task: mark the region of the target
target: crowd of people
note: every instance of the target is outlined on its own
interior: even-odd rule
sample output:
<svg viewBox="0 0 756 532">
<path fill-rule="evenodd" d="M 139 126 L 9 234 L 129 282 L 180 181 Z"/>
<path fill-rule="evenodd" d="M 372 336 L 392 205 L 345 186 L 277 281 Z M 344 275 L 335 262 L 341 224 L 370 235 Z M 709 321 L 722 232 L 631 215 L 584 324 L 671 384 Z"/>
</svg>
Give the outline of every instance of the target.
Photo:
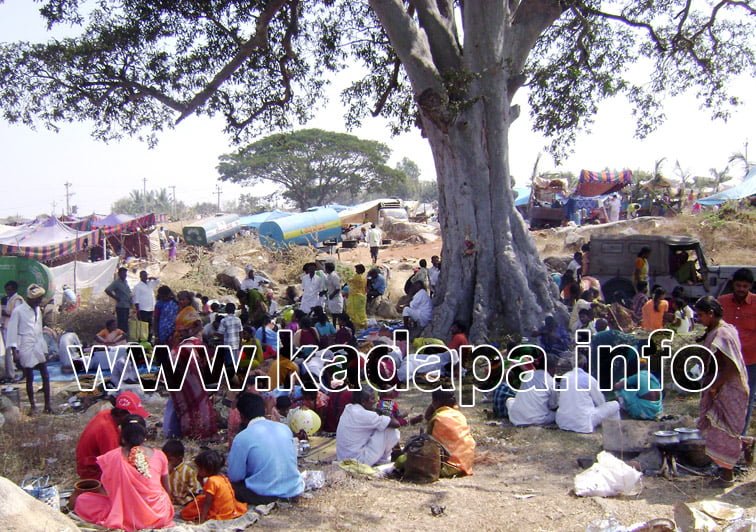
<svg viewBox="0 0 756 532">
<path fill-rule="evenodd" d="M 106 322 L 95 340 L 100 349 L 121 349 L 132 336 L 135 321 L 145 325 L 151 343 L 169 348 L 156 351 L 157 363 L 175 369 L 167 373 L 169 397 L 162 414 L 163 449 L 147 446 L 147 412 L 139 395 L 127 390 L 113 397 L 113 407 L 97 413 L 82 432 L 75 452 L 79 478 L 100 481 L 101 492 L 80 494 L 72 504 L 81 519 L 111 528 L 137 529 L 169 527 L 176 515 L 187 521 L 236 518 L 246 512 L 247 506 L 299 497 L 305 488 L 292 438 L 309 437 L 294 428 L 293 416 L 302 411 L 317 415 L 321 432 L 335 436 L 337 460 L 354 460 L 372 467 L 393 462 L 399 471 L 413 466 L 413 454 L 400 444 L 399 427 L 426 422 L 429 436 L 440 446 L 441 476 L 472 475 L 476 442 L 452 392 L 434 391 L 425 414 L 409 418 L 401 409 L 396 391 L 375 392 L 359 381 L 361 358 L 334 364 L 341 345 L 358 346 L 358 333 L 367 327 L 367 302 L 387 294 L 387 275 L 377 266 L 358 265 L 345 283 L 332 261 L 321 269 L 315 262 L 303 265 L 299 297 L 290 289 L 278 304 L 267 277 L 249 266 L 234 301 L 218 302 L 195 292 L 174 290 L 142 271 L 134 288 L 127 283 L 128 271 L 123 267 L 105 293 L 114 300 L 115 318 Z M 517 426 L 556 424 L 562 430 L 589 434 L 608 419 L 657 419 L 663 412 L 664 395 L 653 360 L 634 360 L 630 349 L 623 352 L 628 372 L 617 379 L 610 360 L 597 365 L 598 346 L 638 346 L 638 338 L 621 330 L 614 311 L 601 300 L 601 287 L 583 273 L 590 250 L 575 255 L 558 283 L 571 320 L 564 325 L 550 315 L 532 338 L 546 354 L 535 354 L 513 389 L 506 381 L 493 392 L 494 412 Z M 705 297 L 695 303 L 695 318 L 706 330 L 700 341 L 715 356 L 700 369 L 713 384 L 701 396 L 699 425 L 709 457 L 721 468 L 721 479 L 729 483 L 742 452 L 753 454 L 753 439 L 745 436 L 752 412 L 756 373 L 756 326 L 752 272 L 742 268 L 733 277 L 733 293 L 719 298 Z M 378 368 L 382 376 L 398 379 L 399 368 L 428 361 L 414 352 L 421 346 L 439 346 L 437 368 L 443 376 L 453 364 L 465 365 L 458 348 L 469 343 L 466 324 L 456 320 L 445 339 L 421 338 L 420 333 L 432 319 L 432 297 L 441 276 L 441 260 L 434 255 L 429 268 L 424 259 L 407 280 L 401 326 L 411 331 L 411 345 L 393 346 Z M 16 282 L 9 282 L 3 309 L 4 339 L 11 355 L 6 375 L 16 378 L 14 362 L 23 369 L 30 405 L 34 409 L 33 371 L 42 375 L 46 411 L 52 411 L 40 309 L 45 290 L 32 284 L 21 298 Z M 648 296 L 648 251 L 640 251 L 633 276 L 639 292 L 626 312 L 649 331 L 670 326 L 681 332 L 693 331 L 694 312 L 675 291 L 670 298 L 659 286 Z M 203 347 L 229 346 L 219 363 L 240 383 L 249 369 L 252 377 L 268 377 L 269 387 L 258 389 L 253 379 L 240 394 L 208 391 L 207 382 L 217 382 L 219 368 L 200 353 Z M 195 440 L 218 447 L 220 426 L 227 426 L 228 455 L 208 449 L 187 461 L 182 440 Z M 590 330 L 591 358 L 573 356 L 575 331 Z M 370 335 L 370 342 L 390 344 L 392 330 L 385 326 Z M 319 376 L 321 383 L 307 382 L 310 374 Z M 176 375 L 185 376 L 182 382 L 169 382 Z M 219 404 L 229 406 L 225 420 Z"/>
<path fill-rule="evenodd" d="M 655 420 L 663 415 L 664 392 L 661 382 L 663 369 L 657 357 L 639 358 L 644 338 L 626 331 L 633 328 L 633 321 L 641 330 L 649 332 L 665 329 L 684 334 L 693 333 L 696 322 L 705 328 L 703 335 L 689 340 L 707 348 L 714 355 L 699 368 L 701 383 L 707 387 L 701 396 L 698 427 L 705 441 L 706 453 L 720 469 L 720 482 L 733 483 L 735 466 L 742 457 L 749 463 L 753 460 L 754 438 L 747 436 L 756 397 L 756 311 L 752 271 L 747 268 L 738 269 L 731 279 L 732 292 L 718 297 L 706 296 L 695 302 L 693 309 L 683 298 L 683 286 L 676 287 L 669 296 L 661 286 L 654 286 L 648 295 L 648 247 L 638 253 L 633 276 L 638 291 L 626 308 L 619 303 L 608 305 L 602 301 L 600 287 L 594 287 L 592 278 L 582 275 L 586 253 L 576 253 L 561 280 L 568 279 L 561 287 L 563 301 L 570 311 L 570 322 L 566 327 L 548 315 L 541 330 L 533 332 L 533 339 L 544 351 L 534 354 L 519 388 L 513 389 L 505 381 L 493 392 L 494 412 L 517 426 L 556 424 L 562 430 L 591 433 L 605 421 L 622 419 Z M 575 359 L 574 349 L 579 329 L 590 333 L 591 358 L 581 355 Z M 617 315 L 623 315 L 630 323 L 623 329 Z"/>
</svg>

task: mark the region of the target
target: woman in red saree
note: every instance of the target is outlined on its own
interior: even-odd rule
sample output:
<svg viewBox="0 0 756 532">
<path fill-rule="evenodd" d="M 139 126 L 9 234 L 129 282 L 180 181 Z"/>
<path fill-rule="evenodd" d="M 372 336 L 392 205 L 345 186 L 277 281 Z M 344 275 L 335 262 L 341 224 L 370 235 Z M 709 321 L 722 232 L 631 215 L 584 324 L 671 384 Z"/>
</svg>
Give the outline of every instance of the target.
<svg viewBox="0 0 756 532">
<path fill-rule="evenodd" d="M 206 370 L 206 359 L 202 351 L 194 348 L 203 345 L 201 338 L 202 324 L 199 314 L 186 302 L 182 303 L 180 293 L 179 298 L 181 308 L 176 321 L 176 331 L 178 343 L 175 347 L 172 355 L 180 376 L 186 366 L 186 376 L 179 391 L 171 391 L 170 395 L 173 406 L 178 417 L 182 436 L 195 439 L 207 439 L 217 434 L 217 414 L 208 393 L 205 389 L 202 372 Z"/>
<path fill-rule="evenodd" d="M 97 462 L 102 471 L 101 482 L 105 493 L 83 493 L 75 500 L 75 513 L 84 520 L 110 529 L 120 529 L 130 531 L 145 529 L 159 529 L 173 526 L 174 508 L 166 490 L 168 475 L 168 466 L 167 459 L 163 452 L 143 445 L 147 434 L 145 422 L 140 416 L 131 415 L 126 418 L 121 426 L 121 446 L 98 457 Z"/>
<path fill-rule="evenodd" d="M 707 328 L 703 343 L 713 354 L 715 361 L 709 360 L 706 364 L 706 376 L 710 385 L 701 395 L 698 427 L 705 441 L 705 451 L 712 461 L 720 467 L 720 481 L 726 483 L 734 482 L 734 468 L 744 449 L 752 453 L 754 439 L 741 436 L 746 418 L 749 394 L 749 388 L 737 330 L 722 319 L 722 309 L 716 299 L 709 295 L 698 300 L 695 305 L 699 321 Z"/>
</svg>

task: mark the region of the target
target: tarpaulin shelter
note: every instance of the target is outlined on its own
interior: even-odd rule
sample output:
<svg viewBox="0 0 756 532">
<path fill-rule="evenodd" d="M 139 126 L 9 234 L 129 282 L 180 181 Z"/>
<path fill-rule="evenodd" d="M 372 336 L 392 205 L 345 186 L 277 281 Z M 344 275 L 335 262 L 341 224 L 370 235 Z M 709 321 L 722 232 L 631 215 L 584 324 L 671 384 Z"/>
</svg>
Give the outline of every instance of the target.
<svg viewBox="0 0 756 532">
<path fill-rule="evenodd" d="M 88 262 L 73 261 L 50 269 L 54 280 L 55 292 L 55 301 L 62 302 L 63 286 L 70 285 L 80 296 L 82 301 L 88 301 L 95 294 L 101 293 L 112 283 L 119 261 L 118 256 L 107 260 L 92 263 Z"/>
<path fill-rule="evenodd" d="M 609 194 L 617 191 L 628 185 L 632 184 L 633 180 L 633 175 L 631 170 L 623 170 L 619 172 L 609 171 L 593 172 L 585 170 L 581 170 L 579 178 L 579 182 L 575 192 L 576 195 L 584 197 L 590 197 Z"/>
<path fill-rule="evenodd" d="M 752 166 L 743 181 L 739 184 L 705 198 L 698 199 L 696 203 L 706 206 L 711 206 L 718 205 L 730 200 L 737 200 L 747 198 L 756 195 L 756 166 Z"/>
<path fill-rule="evenodd" d="M 75 254 L 86 249 L 93 244 L 96 233 L 92 231 L 76 231 L 59 222 L 56 218 L 51 217 L 46 220 L 19 227 L 20 231 L 16 232 L 0 234 L 0 255 L 11 256 L 19 256 L 46 262 Z"/>
<path fill-rule="evenodd" d="M 257 230 L 263 222 L 275 220 L 291 215 L 293 213 L 290 213 L 278 210 L 265 212 L 252 215 L 244 216 L 239 219 L 239 223 L 243 228 Z"/>
<path fill-rule="evenodd" d="M 101 219 L 92 221 L 92 228 L 99 229 L 110 245 L 117 252 L 124 251 L 127 256 L 142 257 L 148 256 L 150 252 L 149 236 L 144 231 L 152 227 L 162 219 L 161 215 L 151 214 L 136 216 L 124 214 L 111 214 Z"/>
<path fill-rule="evenodd" d="M 515 198 L 515 207 L 527 207 L 529 203 L 530 199 L 531 189 L 530 187 L 518 187 L 513 190 Z"/>
</svg>

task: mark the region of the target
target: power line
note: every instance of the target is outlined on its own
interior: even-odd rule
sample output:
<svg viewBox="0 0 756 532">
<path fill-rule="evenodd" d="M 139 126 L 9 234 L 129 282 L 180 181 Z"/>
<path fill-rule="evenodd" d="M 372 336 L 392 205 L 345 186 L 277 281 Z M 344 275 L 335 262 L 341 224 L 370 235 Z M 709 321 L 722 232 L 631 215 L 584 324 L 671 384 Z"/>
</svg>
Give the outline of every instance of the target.
<svg viewBox="0 0 756 532">
<path fill-rule="evenodd" d="M 169 186 L 168 188 L 172 189 L 172 215 L 175 219 L 177 217 L 176 196 L 176 186 Z"/>
<path fill-rule="evenodd" d="M 143 211 L 146 215 L 147 211 L 147 198 L 146 185 L 147 179 L 145 176 L 143 179 Z"/>
</svg>

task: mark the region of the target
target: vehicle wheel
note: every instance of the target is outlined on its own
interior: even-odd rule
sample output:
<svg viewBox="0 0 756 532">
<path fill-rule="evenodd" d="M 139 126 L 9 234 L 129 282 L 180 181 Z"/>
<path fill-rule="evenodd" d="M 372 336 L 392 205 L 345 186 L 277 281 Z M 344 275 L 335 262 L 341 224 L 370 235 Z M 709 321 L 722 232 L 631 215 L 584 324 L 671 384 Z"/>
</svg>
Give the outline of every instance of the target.
<svg viewBox="0 0 756 532">
<path fill-rule="evenodd" d="M 631 300 L 635 294 L 635 290 L 631 281 L 623 278 L 614 278 L 602 283 L 602 291 L 606 302 L 611 304 L 611 303 L 627 301 Z"/>
</svg>

